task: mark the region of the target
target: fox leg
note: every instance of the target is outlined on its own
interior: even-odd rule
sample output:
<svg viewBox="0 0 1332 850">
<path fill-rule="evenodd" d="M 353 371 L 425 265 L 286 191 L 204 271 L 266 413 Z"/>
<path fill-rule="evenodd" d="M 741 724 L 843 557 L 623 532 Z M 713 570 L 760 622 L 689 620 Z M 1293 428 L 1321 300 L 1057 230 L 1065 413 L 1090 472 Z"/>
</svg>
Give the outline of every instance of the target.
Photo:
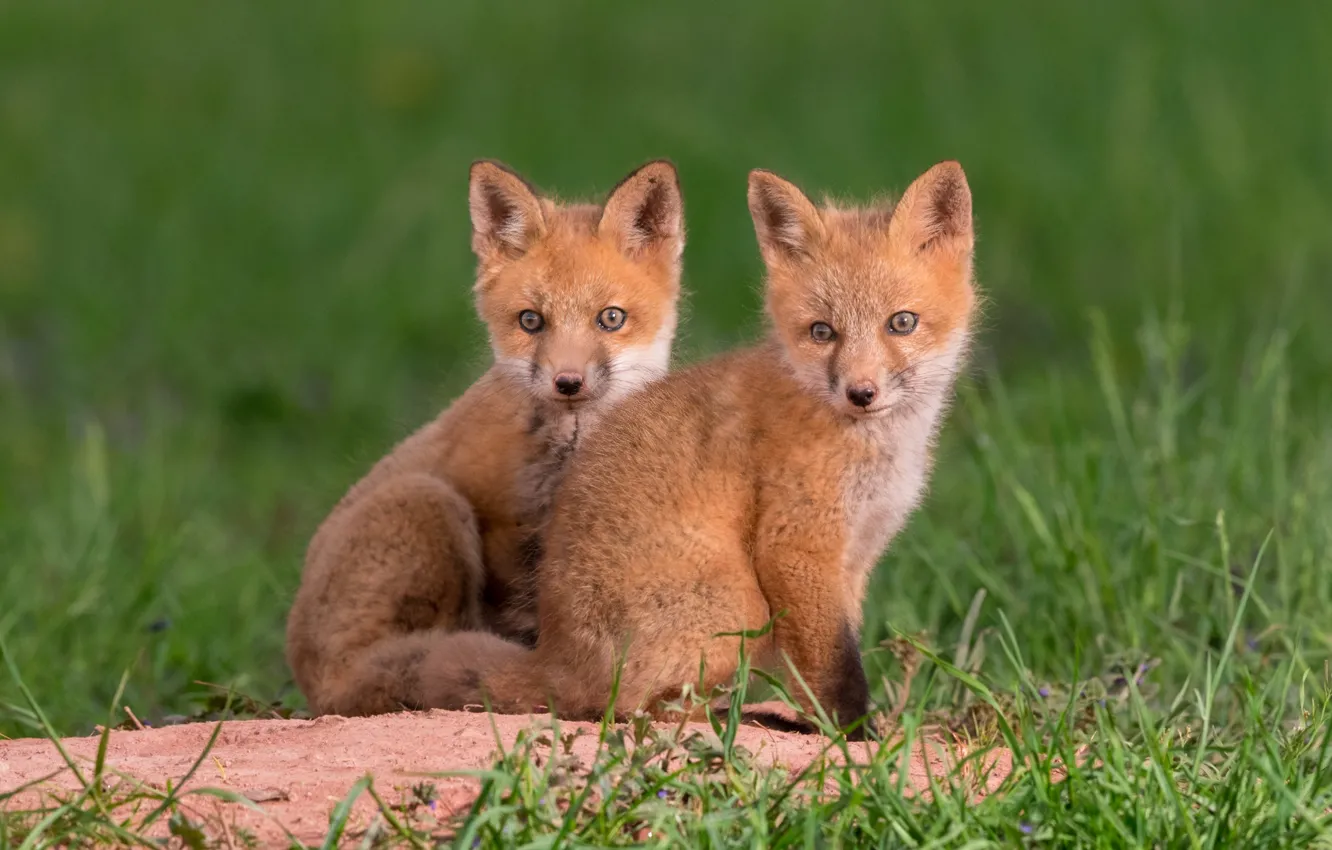
<svg viewBox="0 0 1332 850">
<path fill-rule="evenodd" d="M 759 578 L 774 614 L 784 612 L 773 625 L 777 649 L 786 654 L 794 668 L 825 712 L 843 728 L 869 715 L 869 687 L 859 653 L 858 619 L 850 610 L 844 589 L 839 582 L 827 580 L 827 564 L 838 560 L 829 553 L 804 551 L 789 540 L 757 551 L 755 560 Z M 792 681 L 792 696 L 808 710 L 813 708 L 803 687 Z"/>
<path fill-rule="evenodd" d="M 287 658 L 313 712 L 361 715 L 399 710 L 412 705 L 412 671 L 400 663 L 419 647 L 410 642 L 396 650 L 378 645 L 429 630 L 453 631 L 479 627 L 483 567 L 481 543 L 472 507 L 449 483 L 431 476 L 415 474 L 392 479 L 328 519 L 315 542 L 288 623 Z"/>
<path fill-rule="evenodd" d="M 760 629 L 770 617 L 768 605 L 742 554 L 690 574 L 689 583 L 674 582 L 668 594 L 663 587 L 649 594 L 662 607 L 641 610 L 639 620 L 628 635 L 619 676 L 616 710 L 624 715 L 639 708 L 663 720 L 702 719 L 715 688 L 733 683 L 739 666 L 741 645 L 740 631 Z M 762 657 L 769 649 L 770 635 L 744 640 L 745 653 Z M 607 674 L 615 669 L 608 646 L 600 654 Z M 610 688 L 593 707 L 605 711 Z M 691 704 L 679 705 L 687 691 L 691 691 Z"/>
<path fill-rule="evenodd" d="M 677 702 L 689 687 L 705 699 L 715 687 L 733 680 L 739 662 L 740 630 L 761 628 L 769 618 L 768 605 L 741 551 L 702 570 L 690 565 L 686 577 L 667 569 L 624 569 L 622 574 L 646 579 L 608 601 L 597 589 L 597 583 L 564 580 L 543 590 L 540 631 L 534 650 L 492 638 L 467 647 L 475 662 L 456 652 L 446 662 L 444 653 L 432 650 L 426 673 L 432 683 L 422 687 L 452 689 L 479 704 L 482 695 L 495 712 L 524 713 L 545 705 L 568 720 L 594 720 L 603 716 L 615 697 L 614 714 L 621 719 L 641 709 L 658 718 L 679 719 L 681 713 L 662 704 Z M 748 640 L 747 650 L 762 655 L 770 642 L 769 637 Z M 549 560 L 544 566 L 547 576 L 562 576 L 563 563 Z M 703 706 L 694 705 L 688 716 L 702 718 Z M 440 707 L 458 707 L 454 696 L 449 704 L 429 702 Z M 630 604 L 629 600 L 647 598 L 652 604 Z"/>
</svg>

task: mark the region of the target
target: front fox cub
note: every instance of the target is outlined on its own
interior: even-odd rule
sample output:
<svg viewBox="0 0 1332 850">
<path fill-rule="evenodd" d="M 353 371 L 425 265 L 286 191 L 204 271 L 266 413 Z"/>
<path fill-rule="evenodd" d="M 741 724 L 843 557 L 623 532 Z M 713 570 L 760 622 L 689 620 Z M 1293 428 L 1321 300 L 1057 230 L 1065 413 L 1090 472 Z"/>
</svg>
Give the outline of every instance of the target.
<svg viewBox="0 0 1332 850">
<path fill-rule="evenodd" d="M 488 702 L 498 711 L 522 713 L 545 701 L 567 718 L 600 715 L 610 700 L 617 661 L 624 660 L 618 684 L 619 706 L 656 711 L 697 683 L 705 693 L 735 676 L 739 639 L 718 634 L 759 629 L 779 612 L 772 631 L 749 644 L 766 666 L 785 654 L 820 704 L 845 726 L 868 715 L 870 694 L 858 651 L 863 599 L 870 570 L 921 499 L 932 463 L 932 445 L 966 352 L 974 303 L 972 202 L 964 172 L 957 163 L 945 161 L 918 178 L 894 207 L 818 208 L 792 184 L 764 170 L 750 174 L 748 199 L 767 273 L 766 303 L 772 329 L 766 342 L 673 374 L 618 406 L 581 448 L 558 493 L 545 539 L 546 557 L 539 569 L 539 637 L 533 650 L 480 633 L 454 635 L 456 650 L 426 655 L 420 679 L 429 705 L 447 708 Z"/>
<path fill-rule="evenodd" d="M 424 706 L 418 675 L 421 660 L 443 634 L 459 630 L 487 630 L 530 643 L 535 618 L 524 585 L 539 552 L 537 535 L 568 456 L 604 413 L 628 394 L 666 373 L 676 324 L 684 236 L 682 199 L 674 166 L 664 161 L 649 163 L 625 178 L 602 205 L 562 205 L 540 196 L 518 176 L 496 163 L 481 160 L 471 168 L 469 203 L 478 268 L 475 296 L 494 351 L 494 366 L 441 415 L 402 442 L 347 493 L 321 525 L 308 548 L 303 575 L 287 624 L 287 660 L 314 714 L 362 715 Z"/>
</svg>

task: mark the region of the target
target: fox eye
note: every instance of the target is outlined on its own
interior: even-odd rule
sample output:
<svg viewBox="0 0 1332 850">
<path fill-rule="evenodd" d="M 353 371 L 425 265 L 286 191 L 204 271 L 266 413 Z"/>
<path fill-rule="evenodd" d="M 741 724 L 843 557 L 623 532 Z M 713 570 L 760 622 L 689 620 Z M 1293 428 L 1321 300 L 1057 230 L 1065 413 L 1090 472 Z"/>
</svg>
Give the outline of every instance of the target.
<svg viewBox="0 0 1332 850">
<path fill-rule="evenodd" d="M 828 324 L 823 322 L 816 322 L 811 325 L 810 330 L 811 337 L 817 342 L 823 343 L 828 342 L 835 338 L 836 334 L 832 327 Z"/>
<path fill-rule="evenodd" d="M 532 310 L 524 310 L 519 315 L 518 320 L 521 328 L 530 334 L 538 333 L 544 326 L 545 322 L 541 314 Z"/>
<path fill-rule="evenodd" d="M 626 312 L 620 308 L 612 306 L 608 307 L 601 311 L 597 318 L 597 324 L 602 330 L 610 332 L 616 331 L 624 326 L 627 316 Z"/>
<path fill-rule="evenodd" d="M 901 335 L 909 334 L 917 328 L 919 318 L 917 314 L 907 311 L 901 311 L 891 316 L 888 323 L 888 329 L 890 333 Z"/>
</svg>

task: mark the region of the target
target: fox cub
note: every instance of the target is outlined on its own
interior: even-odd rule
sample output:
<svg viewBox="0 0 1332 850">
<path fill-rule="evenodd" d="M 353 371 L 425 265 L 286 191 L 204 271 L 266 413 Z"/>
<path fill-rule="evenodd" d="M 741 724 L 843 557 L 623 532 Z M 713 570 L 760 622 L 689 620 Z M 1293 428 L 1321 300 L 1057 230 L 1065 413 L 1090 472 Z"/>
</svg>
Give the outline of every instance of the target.
<svg viewBox="0 0 1332 850">
<path fill-rule="evenodd" d="M 422 660 L 443 634 L 459 630 L 493 631 L 518 642 L 532 642 L 535 618 L 527 576 L 540 553 L 538 534 L 568 457 L 602 416 L 624 397 L 666 373 L 675 329 L 684 237 L 682 200 L 675 168 L 660 160 L 632 172 L 601 205 L 563 205 L 537 194 L 524 180 L 497 162 L 479 161 L 470 170 L 469 204 L 478 269 L 474 295 L 494 351 L 494 366 L 438 417 L 403 441 L 345 495 L 313 536 L 287 627 L 287 660 L 314 713 L 361 715 L 425 706 L 419 675 Z"/>
<path fill-rule="evenodd" d="M 771 632 L 749 644 L 765 667 L 786 657 L 822 706 L 845 727 L 868 715 L 870 694 L 858 651 L 863 599 L 870 571 L 922 497 L 932 463 L 932 446 L 966 353 L 974 305 L 972 200 L 964 172 L 956 162 L 943 162 L 916 179 L 895 206 L 817 207 L 794 185 L 765 170 L 751 172 L 747 197 L 767 271 L 766 304 L 772 327 L 767 341 L 676 373 L 648 387 L 609 414 L 596 433 L 583 443 L 559 491 L 544 540 L 546 555 L 538 571 L 539 638 L 532 649 L 489 635 L 463 633 L 422 658 L 421 682 L 427 704 L 447 708 L 489 702 L 498 711 L 523 712 L 546 702 L 567 718 L 605 712 L 619 661 L 618 705 L 655 711 L 695 685 L 706 692 L 734 677 L 740 638 L 718 635 L 761 627 L 779 613 Z"/>
</svg>

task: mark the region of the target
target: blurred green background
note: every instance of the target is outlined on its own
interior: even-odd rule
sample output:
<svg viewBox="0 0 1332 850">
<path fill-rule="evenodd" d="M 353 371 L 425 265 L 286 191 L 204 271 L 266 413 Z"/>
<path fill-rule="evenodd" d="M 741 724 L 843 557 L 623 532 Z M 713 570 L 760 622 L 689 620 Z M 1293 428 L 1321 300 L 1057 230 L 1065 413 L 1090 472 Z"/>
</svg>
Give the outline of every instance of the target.
<svg viewBox="0 0 1332 850">
<path fill-rule="evenodd" d="M 931 497 L 880 567 L 867 610 L 867 648 L 894 627 L 926 631 L 950 652 L 975 592 L 985 589 L 981 629 L 1009 622 L 1030 675 L 1061 680 L 1127 654 L 1162 657 L 1158 682 L 1182 683 L 1223 643 L 1236 602 L 1235 585 L 1267 541 L 1241 649 L 1256 672 L 1275 654 L 1319 671 L 1332 643 L 1332 381 L 1332 97 L 1332 5 L 1315 0 L 1271 4 L 1166 0 L 1095 4 L 1002 3 L 594 2 L 97 2 L 0 0 L 0 635 L 34 694 L 65 733 L 100 723 L 123 671 L 130 671 L 126 702 L 147 719 L 196 710 L 206 681 L 298 705 L 282 657 L 283 624 L 308 537 L 336 497 L 399 438 L 430 417 L 486 367 L 488 354 L 471 306 L 465 176 L 472 158 L 497 157 L 561 196 L 598 197 L 641 161 L 665 155 L 679 164 L 686 203 L 688 313 L 677 350 L 686 362 L 757 335 L 760 268 L 743 192 L 748 168 L 770 167 L 815 192 L 860 197 L 899 189 L 937 160 L 960 159 L 976 196 L 979 277 L 989 299 L 975 367 L 945 435 Z M 30 734 L 32 715 L 8 675 L 0 676 L 0 733 Z M 997 676 L 1016 668 L 991 642 L 984 668 Z"/>
</svg>

